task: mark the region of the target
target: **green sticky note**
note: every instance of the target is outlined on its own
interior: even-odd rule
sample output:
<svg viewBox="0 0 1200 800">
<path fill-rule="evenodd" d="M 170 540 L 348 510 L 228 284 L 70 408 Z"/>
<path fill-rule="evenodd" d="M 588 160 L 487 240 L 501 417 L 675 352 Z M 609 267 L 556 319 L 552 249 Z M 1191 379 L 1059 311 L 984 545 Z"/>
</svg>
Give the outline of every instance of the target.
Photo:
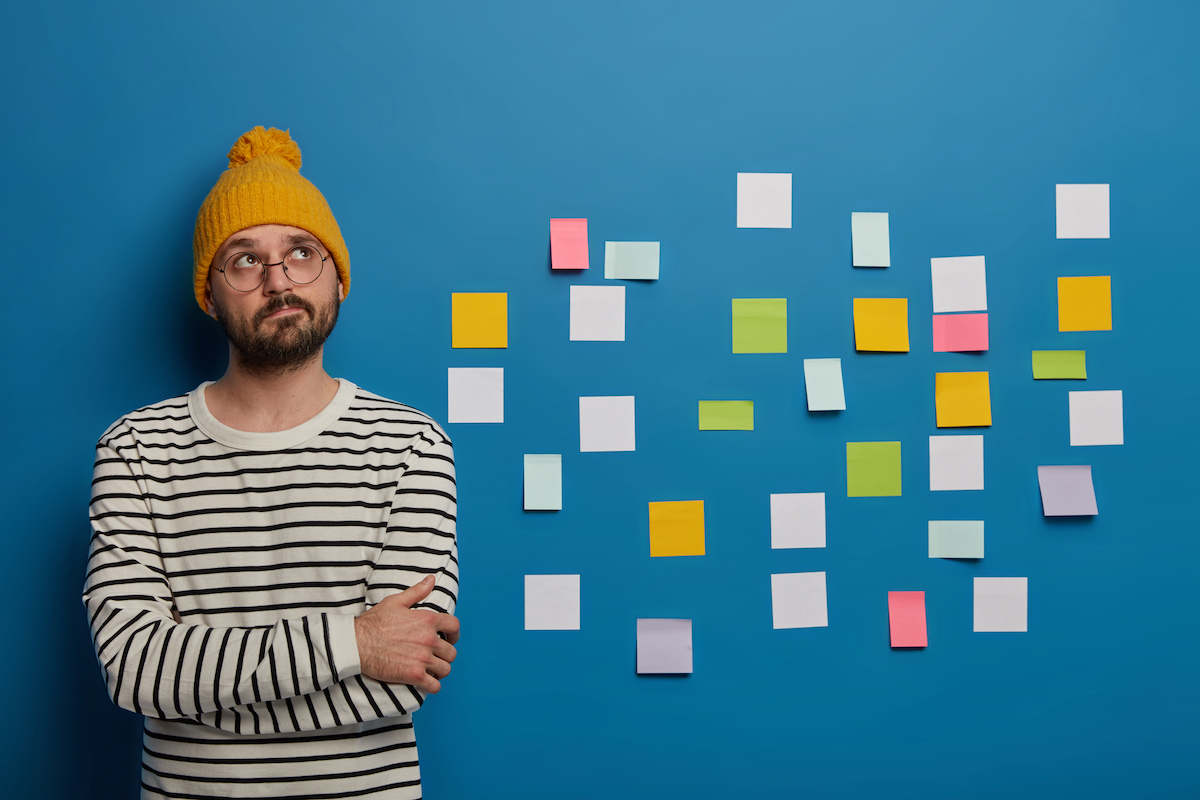
<svg viewBox="0 0 1200 800">
<path fill-rule="evenodd" d="M 660 242 L 626 242 L 606 241 L 605 246 L 605 279 L 655 280 L 659 278 Z"/>
<path fill-rule="evenodd" d="M 847 497 L 886 496 L 901 496 L 901 442 L 848 442 L 846 446 L 847 464 Z"/>
<path fill-rule="evenodd" d="M 524 510 L 562 510 L 562 487 L 561 454 L 524 454 Z"/>
<path fill-rule="evenodd" d="M 732 299 L 732 353 L 787 353 L 787 303 L 786 298 L 771 299 Z"/>
<path fill-rule="evenodd" d="M 699 430 L 753 430 L 753 401 L 699 401 Z"/>
<path fill-rule="evenodd" d="M 852 238 L 852 249 L 853 267 L 890 267 L 889 219 L 887 213 L 869 212 L 851 212 Z"/>
<path fill-rule="evenodd" d="M 1033 375 L 1035 379 L 1086 379 L 1085 350 L 1038 351 L 1034 350 L 1032 354 Z"/>
<path fill-rule="evenodd" d="M 928 549 L 930 558 L 984 558 L 984 521 L 928 521 Z"/>
</svg>

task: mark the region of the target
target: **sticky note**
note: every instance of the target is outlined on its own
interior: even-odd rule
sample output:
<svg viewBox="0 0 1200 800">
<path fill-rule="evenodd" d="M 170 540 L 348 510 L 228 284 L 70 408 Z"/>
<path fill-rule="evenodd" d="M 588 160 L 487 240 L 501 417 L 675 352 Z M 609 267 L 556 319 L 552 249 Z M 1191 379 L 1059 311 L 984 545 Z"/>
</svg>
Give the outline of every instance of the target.
<svg viewBox="0 0 1200 800">
<path fill-rule="evenodd" d="M 525 615 L 524 630 L 580 630 L 580 574 L 562 575 L 524 575 Z"/>
<path fill-rule="evenodd" d="M 928 558 L 969 559 L 984 558 L 984 521 L 928 521 Z"/>
<path fill-rule="evenodd" d="M 914 647 L 918 648 L 927 646 L 927 629 L 924 591 L 889 591 L 888 596 L 890 638 L 891 647 L 896 648 Z"/>
<path fill-rule="evenodd" d="M 989 374 L 985 372 L 974 372 L 937 373 L 935 380 L 935 396 L 937 427 L 959 427 L 988 426 L 992 424 L 990 405 Z"/>
<path fill-rule="evenodd" d="M 732 353 L 787 353 L 787 298 L 763 299 L 732 299 Z"/>
<path fill-rule="evenodd" d="M 770 495 L 771 549 L 814 548 L 826 548 L 826 522 L 825 493 L 783 493 Z"/>
<path fill-rule="evenodd" d="M 562 510 L 562 454 L 524 454 L 524 510 Z"/>
<path fill-rule="evenodd" d="M 1069 396 L 1070 443 L 1073 446 L 1108 445 L 1123 445 L 1123 395 L 1121 390 L 1107 391 L 1070 391 Z"/>
<path fill-rule="evenodd" d="M 699 401 L 699 430 L 741 430 L 750 431 L 754 430 L 753 401 Z"/>
<path fill-rule="evenodd" d="M 898 440 L 887 442 L 848 442 L 846 446 L 847 462 L 847 497 L 886 496 L 901 496 L 901 444 Z"/>
<path fill-rule="evenodd" d="M 580 452 L 635 451 L 635 409 L 634 396 L 579 397 L 580 425 Z"/>
<path fill-rule="evenodd" d="M 929 437 L 930 473 L 930 491 L 984 490 L 984 444 L 982 435 L 934 435 Z"/>
<path fill-rule="evenodd" d="M 826 572 L 771 574 L 773 629 L 828 627 Z"/>
<path fill-rule="evenodd" d="M 569 337 L 571 341 L 625 341 L 625 286 L 598 286 L 572 285 L 570 289 L 570 310 Z"/>
<path fill-rule="evenodd" d="M 1037 471 L 1044 516 L 1090 516 L 1098 514 L 1098 510 L 1090 465 L 1065 465 L 1061 466 L 1038 466 Z"/>
<path fill-rule="evenodd" d="M 851 217 L 853 267 L 890 267 L 890 257 L 889 216 L 884 212 L 852 212 Z"/>
<path fill-rule="evenodd" d="M 573 269 L 580 270 L 589 268 L 587 225 L 587 218 L 550 219 L 551 255 L 551 269 Z"/>
<path fill-rule="evenodd" d="M 693 668 L 692 619 L 664 619 L 638 618 L 637 623 L 637 674 L 692 674 Z"/>
<path fill-rule="evenodd" d="M 607 241 L 605 245 L 605 279 L 654 280 L 659 279 L 660 251 L 660 242 Z"/>
<path fill-rule="evenodd" d="M 1059 331 L 1099 331 L 1112 330 L 1111 285 L 1111 276 L 1090 276 L 1086 277 L 1058 277 Z"/>
<path fill-rule="evenodd" d="M 1056 184 L 1056 238 L 1063 239 L 1094 238 L 1110 239 L 1109 225 L 1110 221 L 1109 208 L 1110 184 Z"/>
<path fill-rule="evenodd" d="M 855 346 L 857 351 L 892 352 L 909 352 L 909 343 L 906 298 L 855 298 L 853 302 L 854 312 Z"/>
<path fill-rule="evenodd" d="M 958 257 L 931 258 L 931 274 L 933 294 L 933 309 L 935 313 L 987 311 L 985 256 Z"/>
<path fill-rule="evenodd" d="M 448 406 L 447 421 L 451 423 L 502 423 L 504 419 L 504 395 L 503 368 L 448 368 Z"/>
<path fill-rule="evenodd" d="M 649 502 L 650 556 L 655 557 L 688 556 L 701 556 L 705 554 L 704 524 L 704 512 L 703 501 Z"/>
<path fill-rule="evenodd" d="M 804 359 L 803 363 L 808 410 L 812 412 L 842 410 L 846 409 L 841 363 L 841 358 L 821 358 L 819 359 Z"/>
<path fill-rule="evenodd" d="M 994 578 L 974 577 L 974 632 L 1027 632 L 1027 606 L 1028 598 L 1027 577 Z"/>
<path fill-rule="evenodd" d="M 737 173 L 737 228 L 792 228 L 792 173 Z"/>
<path fill-rule="evenodd" d="M 1032 352 L 1033 379 L 1086 379 L 1086 350 L 1036 351 Z"/>
<path fill-rule="evenodd" d="M 452 293 L 452 348 L 507 348 L 507 293 Z"/>
<path fill-rule="evenodd" d="M 953 314 L 933 316 L 933 352 L 981 352 L 989 349 L 988 316 L 985 312 L 975 314 Z"/>
</svg>

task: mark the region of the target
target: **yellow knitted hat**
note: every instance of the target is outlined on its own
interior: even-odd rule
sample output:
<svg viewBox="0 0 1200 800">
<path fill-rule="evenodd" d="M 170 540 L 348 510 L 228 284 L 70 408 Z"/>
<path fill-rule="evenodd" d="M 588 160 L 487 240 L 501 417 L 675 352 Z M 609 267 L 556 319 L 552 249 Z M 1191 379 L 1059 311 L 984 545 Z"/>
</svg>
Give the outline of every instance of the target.
<svg viewBox="0 0 1200 800">
<path fill-rule="evenodd" d="M 204 301 L 205 289 L 212 260 L 221 244 L 234 233 L 253 226 L 265 224 L 282 224 L 301 228 L 314 235 L 329 251 L 347 294 L 350 286 L 350 267 L 347 249 L 338 225 L 324 197 L 310 181 L 300 175 L 301 152 L 287 131 L 257 126 L 240 137 L 228 153 L 229 165 L 201 205 L 197 217 L 193 241 L 195 298 L 203 311 L 208 312 Z"/>
</svg>

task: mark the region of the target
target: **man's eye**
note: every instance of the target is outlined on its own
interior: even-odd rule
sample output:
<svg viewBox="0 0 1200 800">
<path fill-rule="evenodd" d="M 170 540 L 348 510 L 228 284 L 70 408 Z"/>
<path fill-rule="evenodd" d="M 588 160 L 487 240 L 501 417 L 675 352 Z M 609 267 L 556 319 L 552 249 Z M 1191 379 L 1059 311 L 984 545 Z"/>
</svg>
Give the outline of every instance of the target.
<svg viewBox="0 0 1200 800">
<path fill-rule="evenodd" d="M 298 260 L 306 260 L 312 257 L 309 249 L 305 247 L 296 247 L 291 254 L 292 258 Z"/>
<path fill-rule="evenodd" d="M 236 269 L 252 269 L 257 268 L 261 265 L 258 259 L 254 254 L 240 254 L 233 259 L 231 266 Z"/>
</svg>

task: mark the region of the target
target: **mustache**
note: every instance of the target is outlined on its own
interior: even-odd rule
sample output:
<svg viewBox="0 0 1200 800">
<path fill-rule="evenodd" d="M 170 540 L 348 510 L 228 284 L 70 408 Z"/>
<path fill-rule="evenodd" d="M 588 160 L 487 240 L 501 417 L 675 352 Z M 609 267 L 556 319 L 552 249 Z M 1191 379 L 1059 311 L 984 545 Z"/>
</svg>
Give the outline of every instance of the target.
<svg viewBox="0 0 1200 800">
<path fill-rule="evenodd" d="M 261 309 L 255 314 L 254 321 L 255 328 L 269 315 L 286 308 L 293 307 L 304 309 L 311 318 L 315 317 L 315 310 L 311 303 L 295 294 L 282 294 L 273 298 Z"/>
</svg>

